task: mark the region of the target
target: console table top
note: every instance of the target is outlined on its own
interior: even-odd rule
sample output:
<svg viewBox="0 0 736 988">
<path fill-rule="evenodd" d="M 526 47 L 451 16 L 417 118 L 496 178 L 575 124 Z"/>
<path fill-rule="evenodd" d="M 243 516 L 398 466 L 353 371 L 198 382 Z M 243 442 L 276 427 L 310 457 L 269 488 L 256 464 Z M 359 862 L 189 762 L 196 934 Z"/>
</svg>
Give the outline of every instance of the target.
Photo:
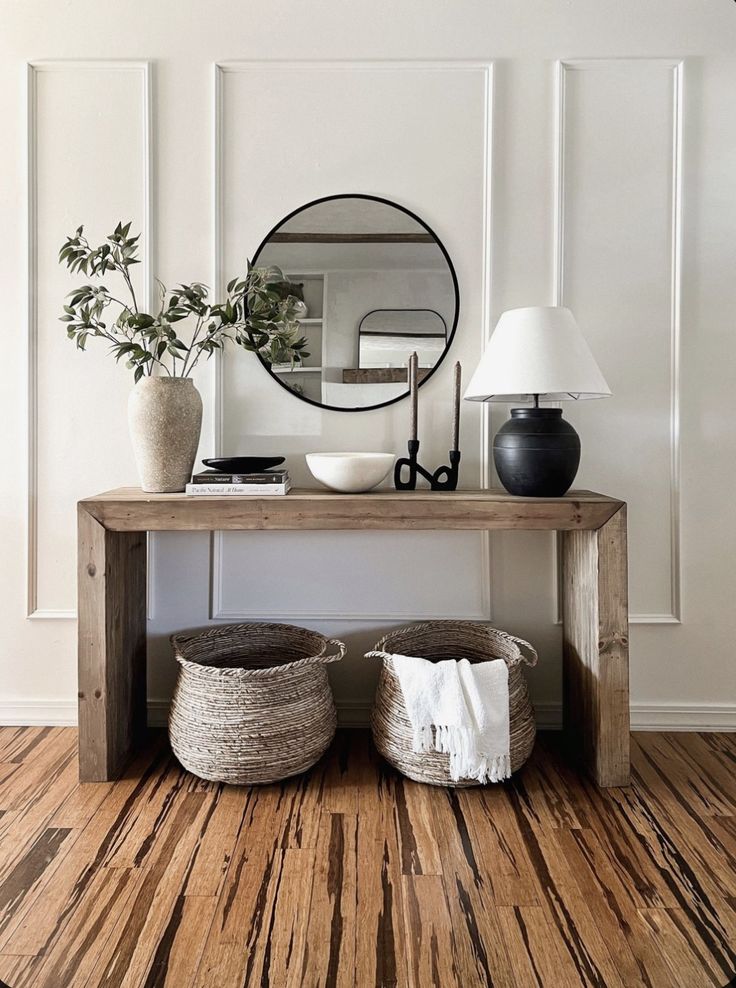
<svg viewBox="0 0 736 988">
<path fill-rule="evenodd" d="M 310 489 L 294 489 L 287 495 L 224 495 L 148 494 L 137 488 L 119 488 L 79 501 L 79 510 L 93 517 L 103 528 L 114 531 L 211 530 L 475 530 L 594 530 L 600 528 L 625 505 L 622 500 L 590 491 L 571 491 L 561 498 L 526 498 L 514 496 L 501 489 L 478 489 L 447 492 L 383 490 L 364 494 L 342 494 Z"/>
</svg>

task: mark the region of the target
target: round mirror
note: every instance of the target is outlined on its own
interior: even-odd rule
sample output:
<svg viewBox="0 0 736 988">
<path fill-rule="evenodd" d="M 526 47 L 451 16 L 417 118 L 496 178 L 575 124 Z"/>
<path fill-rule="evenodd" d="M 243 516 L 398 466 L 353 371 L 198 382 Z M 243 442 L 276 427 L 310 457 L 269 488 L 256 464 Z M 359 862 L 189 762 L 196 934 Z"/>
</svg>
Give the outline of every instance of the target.
<svg viewBox="0 0 736 988">
<path fill-rule="evenodd" d="M 439 366 L 452 341 L 458 320 L 459 296 L 456 274 L 446 250 L 428 225 L 410 211 L 387 200 L 367 195 L 339 195 L 316 200 L 291 213 L 267 235 L 253 259 L 254 266 L 278 269 L 278 291 L 299 298 L 299 321 L 307 355 L 297 364 L 273 364 L 259 358 L 281 386 L 308 402 L 330 409 L 352 411 L 378 408 L 408 395 L 408 359 L 413 352 L 418 353 L 420 385 Z"/>
</svg>

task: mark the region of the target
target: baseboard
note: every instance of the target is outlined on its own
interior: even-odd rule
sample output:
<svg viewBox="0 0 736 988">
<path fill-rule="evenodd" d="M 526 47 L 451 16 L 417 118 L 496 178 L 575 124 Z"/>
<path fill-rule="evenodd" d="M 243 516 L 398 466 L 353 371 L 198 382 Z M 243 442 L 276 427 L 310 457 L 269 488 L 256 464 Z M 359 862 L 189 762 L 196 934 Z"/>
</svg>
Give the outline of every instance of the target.
<svg viewBox="0 0 736 988">
<path fill-rule="evenodd" d="M 0 725 L 5 726 L 77 726 L 77 705 L 76 701 L 58 700 L 37 700 L 0 700 Z"/>
<path fill-rule="evenodd" d="M 633 703 L 630 710 L 632 731 L 736 731 L 736 704 L 655 704 Z M 363 727 L 368 725 L 370 707 L 361 702 L 338 703 L 338 721 L 341 727 Z M 562 725 L 562 707 L 559 702 L 535 703 L 536 724 L 539 730 L 560 730 Z"/>
<path fill-rule="evenodd" d="M 699 731 L 704 732 L 727 731 L 736 731 L 736 703 L 726 704 L 659 704 L 633 703 L 631 707 L 631 730 L 650 731 Z"/>
<path fill-rule="evenodd" d="M 671 732 L 700 731 L 704 732 L 727 731 L 736 731 L 736 704 L 687 704 L 667 703 L 655 704 L 633 702 L 630 707 L 631 729 L 635 731 L 664 731 Z M 559 730 L 562 725 L 562 707 L 560 703 L 535 703 L 535 710 L 538 729 Z"/>
<path fill-rule="evenodd" d="M 700 731 L 704 732 L 727 731 L 736 731 L 736 704 L 687 704 L 667 703 L 655 704 L 633 702 L 630 707 L 631 729 L 635 731 L 654 731 L 673 732 Z M 538 729 L 557 730 L 562 726 L 562 703 L 535 703 L 535 710 Z"/>
<path fill-rule="evenodd" d="M 0 726 L 76 726 L 78 719 L 77 703 L 73 701 L 59 700 L 0 700 Z M 150 726 L 166 726 L 169 705 L 169 699 L 148 700 L 148 721 Z"/>
<path fill-rule="evenodd" d="M 736 731 L 736 703 L 720 704 L 632 703 L 631 708 L 631 730 L 646 731 Z M 75 726 L 77 722 L 77 705 L 75 701 L 50 700 L 0 700 L 0 726 Z M 347 728 L 360 728 L 369 724 L 370 705 L 362 701 L 341 700 L 337 704 L 339 726 Z M 561 705 L 557 703 L 536 703 L 535 707 L 538 729 L 559 729 L 562 721 Z M 148 704 L 148 721 L 151 726 L 166 726 L 169 705 L 169 699 L 149 699 Z"/>
<path fill-rule="evenodd" d="M 77 705 L 75 701 L 57 700 L 0 700 L 0 726 L 77 726 Z M 370 705 L 362 701 L 344 701 L 337 704 L 338 722 L 341 727 L 354 728 L 366 727 L 369 723 Z M 150 727 L 164 727 L 167 723 L 170 700 L 161 698 L 148 700 L 148 722 Z"/>
</svg>

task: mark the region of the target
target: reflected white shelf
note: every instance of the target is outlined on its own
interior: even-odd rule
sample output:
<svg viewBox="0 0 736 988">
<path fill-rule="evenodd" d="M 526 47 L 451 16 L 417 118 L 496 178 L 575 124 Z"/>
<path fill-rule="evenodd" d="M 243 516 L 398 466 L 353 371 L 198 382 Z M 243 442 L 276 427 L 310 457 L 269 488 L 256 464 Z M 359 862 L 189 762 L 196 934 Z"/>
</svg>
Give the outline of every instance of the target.
<svg viewBox="0 0 736 988">
<path fill-rule="evenodd" d="M 287 373 L 322 373 L 322 366 L 308 366 L 302 367 L 296 366 L 292 368 L 291 365 L 272 365 L 272 370 L 276 373 L 284 374 Z"/>
<path fill-rule="evenodd" d="M 324 321 L 322 317 L 307 317 L 296 320 L 301 324 L 309 325 L 310 324 L 320 324 Z"/>
</svg>

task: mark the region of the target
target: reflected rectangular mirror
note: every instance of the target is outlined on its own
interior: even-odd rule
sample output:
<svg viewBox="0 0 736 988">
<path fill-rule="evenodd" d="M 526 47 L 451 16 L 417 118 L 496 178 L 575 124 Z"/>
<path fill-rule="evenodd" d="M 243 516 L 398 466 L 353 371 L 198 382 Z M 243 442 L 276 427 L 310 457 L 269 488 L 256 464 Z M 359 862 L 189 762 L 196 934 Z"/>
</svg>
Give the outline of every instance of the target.
<svg viewBox="0 0 736 988">
<path fill-rule="evenodd" d="M 279 289 L 301 293 L 304 315 L 299 317 L 300 333 L 306 337 L 309 356 L 299 365 L 271 365 L 262 357 L 262 362 L 284 388 L 312 403 L 338 410 L 358 410 L 378 407 L 400 399 L 408 393 L 407 362 L 412 351 L 419 353 L 420 383 L 436 369 L 448 349 L 457 324 L 459 300 L 456 275 L 444 247 L 425 222 L 405 208 L 371 195 L 340 195 L 318 200 L 293 212 L 267 235 L 252 260 L 256 266 L 279 268 L 286 280 Z"/>
</svg>

